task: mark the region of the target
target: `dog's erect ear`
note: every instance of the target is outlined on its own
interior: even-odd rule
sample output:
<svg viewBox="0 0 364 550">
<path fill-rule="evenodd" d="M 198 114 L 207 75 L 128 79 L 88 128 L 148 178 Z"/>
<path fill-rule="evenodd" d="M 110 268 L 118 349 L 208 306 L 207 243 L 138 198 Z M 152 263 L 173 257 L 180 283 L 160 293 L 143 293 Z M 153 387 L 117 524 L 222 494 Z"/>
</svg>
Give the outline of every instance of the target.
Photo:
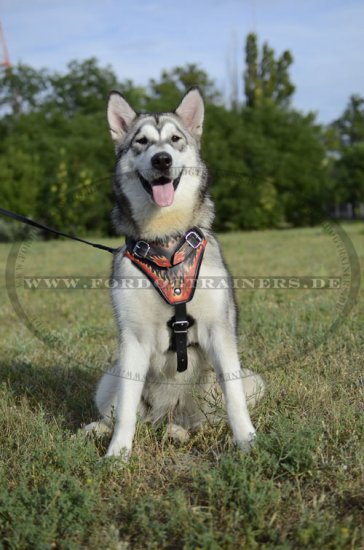
<svg viewBox="0 0 364 550">
<path fill-rule="evenodd" d="M 175 111 L 175 112 L 182 120 L 187 129 L 198 139 L 201 138 L 204 115 L 204 104 L 202 94 L 198 87 L 193 87 L 186 93 L 181 102 Z"/>
<path fill-rule="evenodd" d="M 135 111 L 130 106 L 118 91 L 112 91 L 109 96 L 107 111 L 107 115 L 111 136 L 116 143 L 120 143 L 124 137 L 136 115 Z"/>
</svg>

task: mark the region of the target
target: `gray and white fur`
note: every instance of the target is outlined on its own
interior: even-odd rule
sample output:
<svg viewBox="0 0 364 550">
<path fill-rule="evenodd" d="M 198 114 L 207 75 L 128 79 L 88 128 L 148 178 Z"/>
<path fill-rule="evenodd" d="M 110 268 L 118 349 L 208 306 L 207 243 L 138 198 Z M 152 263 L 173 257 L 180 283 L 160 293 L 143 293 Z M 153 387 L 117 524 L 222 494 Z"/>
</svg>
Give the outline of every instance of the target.
<svg viewBox="0 0 364 550">
<path fill-rule="evenodd" d="M 176 354 L 170 349 L 171 331 L 167 324 L 174 314 L 174 308 L 166 303 L 154 288 L 123 288 L 119 286 L 112 290 L 113 305 L 119 330 L 119 351 L 117 364 L 101 378 L 96 394 L 96 403 L 102 417 L 100 421 L 88 425 L 85 430 L 99 434 L 114 430 L 106 456 L 120 456 L 126 460 L 131 452 L 137 418 L 155 423 L 163 421 L 167 423 L 167 435 L 182 442 L 208 418 L 215 420 L 218 413 L 215 399 L 222 395 L 236 445 L 248 451 L 255 434 L 246 404 L 254 404 L 264 391 L 264 384 L 260 376 L 240 367 L 237 345 L 237 313 L 232 288 L 211 289 L 197 287 L 194 297 L 187 305 L 188 314 L 196 321 L 188 331 L 188 369 L 180 374 L 176 368 Z M 117 92 L 110 93 L 108 108 L 108 120 L 117 155 L 114 189 L 115 199 L 113 222 L 118 232 L 148 241 L 165 241 L 172 237 L 181 237 L 191 226 L 201 227 L 208 240 L 200 272 L 201 279 L 230 278 L 218 244 L 211 230 L 215 210 L 208 191 L 208 174 L 199 152 L 204 114 L 203 100 L 198 88 L 192 88 L 183 98 L 176 110 L 172 113 L 137 115 L 124 98 Z M 121 251 L 114 255 L 112 276 L 117 280 L 143 276 L 140 272 Z"/>
</svg>

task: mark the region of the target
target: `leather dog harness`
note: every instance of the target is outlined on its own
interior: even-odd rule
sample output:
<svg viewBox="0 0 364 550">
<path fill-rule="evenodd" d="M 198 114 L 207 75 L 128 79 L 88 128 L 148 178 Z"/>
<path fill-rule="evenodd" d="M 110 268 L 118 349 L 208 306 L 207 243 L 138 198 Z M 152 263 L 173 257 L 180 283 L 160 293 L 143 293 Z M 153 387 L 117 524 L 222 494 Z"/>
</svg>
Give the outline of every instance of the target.
<svg viewBox="0 0 364 550">
<path fill-rule="evenodd" d="M 175 314 L 169 324 L 173 331 L 173 348 L 177 353 L 177 371 L 182 372 L 186 370 L 188 365 L 187 350 L 187 330 L 192 323 L 188 320 L 186 305 L 193 297 L 205 248 L 208 241 L 199 227 L 192 227 L 181 239 L 170 239 L 167 243 L 162 245 L 157 242 L 148 242 L 127 237 L 124 256 L 130 259 L 137 268 L 145 274 L 164 300 L 175 308 Z"/>
</svg>

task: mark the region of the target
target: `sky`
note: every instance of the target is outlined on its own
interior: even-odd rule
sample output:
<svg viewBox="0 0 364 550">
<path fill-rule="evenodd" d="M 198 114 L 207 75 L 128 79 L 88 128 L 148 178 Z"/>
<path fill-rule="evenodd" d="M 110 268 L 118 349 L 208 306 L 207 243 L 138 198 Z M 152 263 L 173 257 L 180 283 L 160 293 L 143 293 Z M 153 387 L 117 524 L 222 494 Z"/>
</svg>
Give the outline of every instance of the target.
<svg viewBox="0 0 364 550">
<path fill-rule="evenodd" d="M 340 116 L 351 94 L 356 93 L 364 95 L 364 0 L 185 0 L 178 2 L 171 0 L 46 0 L 0 0 L 0 17 L 12 64 L 22 62 L 37 68 L 45 67 L 63 72 L 71 59 L 82 60 L 93 56 L 98 58 L 102 66 L 110 64 L 120 80 L 131 79 L 137 84 L 146 84 L 150 78 L 158 78 L 162 70 L 189 63 L 196 63 L 214 78 L 219 89 L 228 97 L 231 68 L 235 63 L 241 76 L 244 69 L 244 44 L 247 33 L 253 31 L 257 33 L 261 44 L 266 40 L 278 55 L 288 48 L 295 59 L 290 73 L 296 90 L 293 100 L 294 107 L 304 112 L 315 111 L 320 122 L 328 123 Z"/>
</svg>

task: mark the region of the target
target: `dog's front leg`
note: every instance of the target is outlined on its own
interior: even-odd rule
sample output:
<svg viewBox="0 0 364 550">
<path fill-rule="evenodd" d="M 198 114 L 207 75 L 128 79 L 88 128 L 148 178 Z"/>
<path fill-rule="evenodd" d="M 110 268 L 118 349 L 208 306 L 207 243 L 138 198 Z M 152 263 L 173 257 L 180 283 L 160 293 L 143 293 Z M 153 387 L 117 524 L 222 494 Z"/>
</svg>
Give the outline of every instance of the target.
<svg viewBox="0 0 364 550">
<path fill-rule="evenodd" d="M 112 439 L 109 446 L 106 456 L 119 456 L 125 460 L 127 460 L 131 452 L 137 417 L 137 411 L 143 389 L 145 378 L 149 364 L 150 354 L 148 346 L 143 344 L 132 334 L 123 334 L 123 340 L 120 351 L 120 374 L 116 381 L 118 387 L 116 404 L 114 413 L 115 415 L 115 426 Z"/>
<path fill-rule="evenodd" d="M 219 382 L 224 394 L 227 412 L 229 420 L 233 433 L 235 441 L 239 447 L 245 451 L 248 451 L 255 436 L 255 430 L 251 421 L 247 406 L 246 398 L 243 386 L 243 382 L 235 337 L 225 326 L 217 325 L 209 330 L 208 347 L 207 352 L 214 367 Z"/>
</svg>

